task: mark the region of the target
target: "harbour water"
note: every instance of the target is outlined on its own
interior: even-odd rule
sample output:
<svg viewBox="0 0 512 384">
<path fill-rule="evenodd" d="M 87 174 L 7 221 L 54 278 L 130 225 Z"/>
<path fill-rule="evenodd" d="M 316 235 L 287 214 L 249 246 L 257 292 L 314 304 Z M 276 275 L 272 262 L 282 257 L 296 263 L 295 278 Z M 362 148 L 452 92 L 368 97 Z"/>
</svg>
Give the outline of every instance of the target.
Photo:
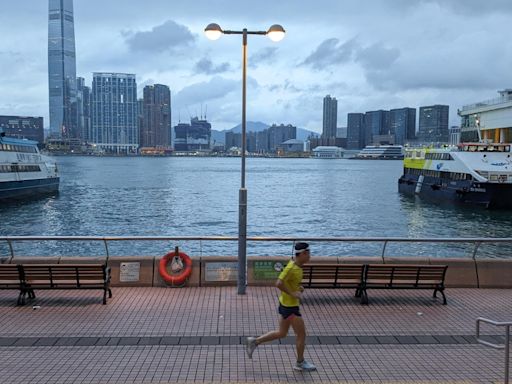
<svg viewBox="0 0 512 384">
<path fill-rule="evenodd" d="M 0 209 L 0 235 L 151 236 L 238 236 L 238 192 L 240 185 L 240 158 L 195 158 L 87 157 L 71 156 L 57 158 L 61 175 L 60 193 L 56 196 L 20 203 L 1 204 Z M 437 205 L 400 195 L 397 191 L 397 181 L 402 172 L 402 161 L 382 161 L 248 158 L 247 163 L 248 212 L 248 236 L 285 237 L 512 237 L 512 212 Z M 234 255 L 237 251 L 237 242 L 193 242 L 179 243 L 161 242 L 157 243 L 116 243 L 111 245 L 112 254 L 128 255 L 161 254 L 178 244 L 191 255 Z M 15 243 L 16 254 L 31 255 L 104 255 L 104 244 L 88 242 L 73 243 L 43 242 L 34 249 L 34 244 Z M 386 255 L 471 256 L 472 246 L 452 245 L 388 244 Z M 382 244 L 341 243 L 315 244 L 315 253 L 325 255 L 380 255 Z M 248 255 L 286 255 L 291 253 L 291 243 L 248 242 Z M 478 254 L 507 256 L 508 250 L 483 245 Z M 9 255 L 9 250 L 6 244 L 0 244 L 0 255 Z"/>
</svg>

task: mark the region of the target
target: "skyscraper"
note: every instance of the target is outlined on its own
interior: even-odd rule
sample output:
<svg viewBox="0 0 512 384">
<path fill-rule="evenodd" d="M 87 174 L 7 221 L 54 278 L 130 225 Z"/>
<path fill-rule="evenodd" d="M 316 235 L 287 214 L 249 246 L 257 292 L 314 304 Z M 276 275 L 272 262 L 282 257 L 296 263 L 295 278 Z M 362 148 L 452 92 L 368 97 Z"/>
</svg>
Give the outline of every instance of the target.
<svg viewBox="0 0 512 384">
<path fill-rule="evenodd" d="M 364 146 L 369 145 L 373 143 L 376 136 L 389 135 L 390 131 L 389 120 L 389 111 L 381 110 L 376 111 L 370 111 L 365 113 L 365 141 Z"/>
<path fill-rule="evenodd" d="M 365 115 L 362 113 L 349 113 L 347 116 L 347 149 L 362 149 L 365 145 Z"/>
<path fill-rule="evenodd" d="M 169 87 L 164 85 L 157 84 L 145 86 L 143 93 L 143 120 L 141 130 L 141 147 L 167 147 L 171 145 L 169 140 L 171 125 L 171 96 Z"/>
<path fill-rule="evenodd" d="M 133 153 L 137 151 L 139 144 L 139 132 L 137 124 L 137 115 L 138 107 L 136 78 L 134 74 L 111 73 L 93 73 L 92 96 L 92 143 L 96 144 L 96 147 L 107 152 L 122 153 Z"/>
<path fill-rule="evenodd" d="M 419 118 L 419 140 L 424 143 L 449 143 L 449 138 L 448 122 L 449 116 L 449 105 L 433 105 L 431 106 L 420 107 Z"/>
<path fill-rule="evenodd" d="M 336 138 L 337 120 L 337 99 L 328 95 L 323 99 L 323 125 L 322 138 Z"/>
<path fill-rule="evenodd" d="M 399 145 L 403 145 L 410 141 L 415 140 L 416 130 L 416 108 L 402 108 L 400 109 L 392 109 L 390 112 L 390 131 L 395 137 L 395 144 Z"/>
<path fill-rule="evenodd" d="M 79 137 L 82 141 L 88 142 L 92 136 L 91 125 L 91 91 L 90 87 L 86 86 L 84 78 L 78 77 L 77 80 L 77 99 L 76 103 L 77 107 L 77 125 Z"/>
<path fill-rule="evenodd" d="M 76 79 L 76 63 L 73 8 L 73 0 L 49 0 L 48 57 L 49 103 L 50 135 L 54 138 L 78 138 L 80 134 L 77 123 L 78 117 L 76 103 L 77 90 Z"/>
</svg>

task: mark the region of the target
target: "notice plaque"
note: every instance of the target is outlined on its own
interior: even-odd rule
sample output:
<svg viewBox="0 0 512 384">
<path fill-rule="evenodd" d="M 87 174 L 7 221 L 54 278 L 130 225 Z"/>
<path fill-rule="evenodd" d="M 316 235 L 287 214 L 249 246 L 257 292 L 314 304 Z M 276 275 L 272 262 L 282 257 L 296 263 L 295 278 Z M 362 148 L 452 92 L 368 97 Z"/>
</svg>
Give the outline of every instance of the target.
<svg viewBox="0 0 512 384">
<path fill-rule="evenodd" d="M 237 281 L 238 267 L 238 262 L 205 262 L 205 281 L 214 282 L 218 282 Z"/>
<path fill-rule="evenodd" d="M 255 280 L 270 280 L 277 279 L 280 273 L 284 268 L 286 262 L 276 261 L 255 261 L 254 264 L 253 275 Z"/>
<path fill-rule="evenodd" d="M 140 262 L 121 262 L 120 265 L 120 276 L 119 281 L 122 282 L 138 282 L 140 277 Z"/>
</svg>

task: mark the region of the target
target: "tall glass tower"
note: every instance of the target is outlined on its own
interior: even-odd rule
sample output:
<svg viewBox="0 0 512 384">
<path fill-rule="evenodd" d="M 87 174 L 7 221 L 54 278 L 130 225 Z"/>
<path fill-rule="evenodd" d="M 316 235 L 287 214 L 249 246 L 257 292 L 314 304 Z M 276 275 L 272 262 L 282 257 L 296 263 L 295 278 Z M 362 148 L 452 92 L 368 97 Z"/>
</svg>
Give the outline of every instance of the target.
<svg viewBox="0 0 512 384">
<path fill-rule="evenodd" d="M 49 0 L 48 59 L 49 93 L 49 108 L 50 134 L 52 138 L 79 138 L 80 134 L 77 125 L 77 117 L 76 98 L 77 94 L 76 73 L 75 41 L 74 32 L 73 0 Z"/>
</svg>

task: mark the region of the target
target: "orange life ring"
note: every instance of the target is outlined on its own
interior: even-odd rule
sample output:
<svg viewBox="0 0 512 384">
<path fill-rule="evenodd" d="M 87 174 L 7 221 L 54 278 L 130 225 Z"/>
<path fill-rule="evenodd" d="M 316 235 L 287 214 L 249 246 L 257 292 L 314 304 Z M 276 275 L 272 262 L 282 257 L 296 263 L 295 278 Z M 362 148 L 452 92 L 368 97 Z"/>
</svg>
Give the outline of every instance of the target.
<svg viewBox="0 0 512 384">
<path fill-rule="evenodd" d="M 188 255 L 183 252 L 178 252 L 172 251 L 167 254 L 160 260 L 159 267 L 159 273 L 164 281 L 172 286 L 182 286 L 192 273 L 192 260 Z M 179 272 L 171 274 L 168 271 L 167 266 L 169 262 L 173 262 L 175 258 L 179 259 L 182 264 L 183 264 L 183 268 Z"/>
</svg>

